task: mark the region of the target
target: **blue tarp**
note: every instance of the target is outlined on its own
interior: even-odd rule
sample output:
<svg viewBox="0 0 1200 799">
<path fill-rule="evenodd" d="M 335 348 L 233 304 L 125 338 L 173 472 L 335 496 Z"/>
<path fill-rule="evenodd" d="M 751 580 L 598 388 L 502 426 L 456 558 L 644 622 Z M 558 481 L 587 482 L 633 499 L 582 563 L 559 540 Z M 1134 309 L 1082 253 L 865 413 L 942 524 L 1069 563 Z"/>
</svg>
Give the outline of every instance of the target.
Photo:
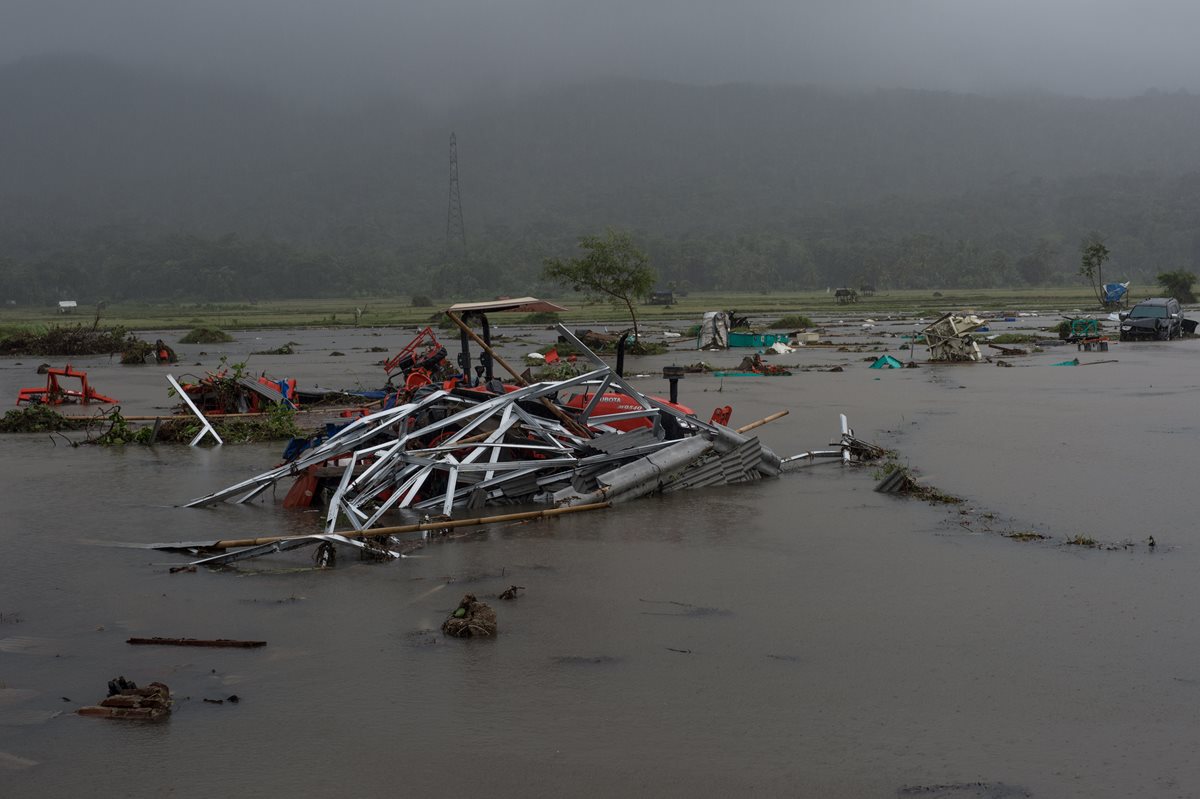
<svg viewBox="0 0 1200 799">
<path fill-rule="evenodd" d="M 1103 285 L 1104 295 L 1104 302 L 1110 304 L 1121 302 L 1127 292 L 1130 282 L 1124 283 L 1111 283 Z"/>
</svg>

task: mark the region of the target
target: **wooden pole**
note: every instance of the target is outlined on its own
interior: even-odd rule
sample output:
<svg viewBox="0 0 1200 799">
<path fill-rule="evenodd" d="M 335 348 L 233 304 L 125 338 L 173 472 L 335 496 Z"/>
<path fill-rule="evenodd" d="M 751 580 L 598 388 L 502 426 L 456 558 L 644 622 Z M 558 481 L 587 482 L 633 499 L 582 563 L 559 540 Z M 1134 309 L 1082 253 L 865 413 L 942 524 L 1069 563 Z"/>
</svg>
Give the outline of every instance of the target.
<svg viewBox="0 0 1200 799">
<path fill-rule="evenodd" d="M 790 414 L 788 410 L 782 410 L 756 421 L 740 427 L 735 430 L 739 434 L 744 433 Z"/>
<path fill-rule="evenodd" d="M 467 325 L 454 312 L 446 311 L 447 315 L 455 325 L 468 335 L 472 340 L 488 353 L 490 357 L 512 375 L 519 385 L 524 386 L 529 385 L 514 368 L 509 364 L 486 342 Z"/>
<path fill-rule="evenodd" d="M 446 310 L 446 315 L 496 362 L 512 375 L 519 385 L 526 387 L 529 383 L 486 342 L 480 337 L 454 313 Z M 540 401 L 548 409 L 572 432 L 585 438 L 591 438 L 591 433 L 587 428 L 543 396 Z"/>
<path fill-rule="evenodd" d="M 596 510 L 611 507 L 610 501 L 589 504 L 466 519 L 424 522 L 416 524 L 371 528 L 360 530 L 338 531 L 333 534 L 349 538 L 363 538 L 428 530 L 454 528 L 513 521 L 522 521 L 556 516 L 575 512 Z M 239 539 L 220 540 L 210 543 L 193 543 L 182 546 L 174 544 L 156 544 L 149 547 L 155 549 L 225 549 L 255 546 L 306 537 L 290 535 Z"/>
<path fill-rule="evenodd" d="M 145 422 L 183 420 L 190 421 L 196 418 L 189 414 L 170 414 L 172 415 L 148 416 L 123 416 L 124 421 Z M 357 411 L 378 403 L 372 402 L 357 407 L 347 408 L 322 408 L 298 409 L 294 411 L 297 415 L 306 414 L 314 415 L 329 414 L 339 414 L 345 411 Z M 262 412 L 246 413 L 212 414 L 209 420 L 216 420 L 234 418 L 255 418 L 269 416 L 269 413 Z M 63 416 L 64 419 L 76 421 L 92 421 L 108 415 L 104 414 L 99 416 Z"/>
</svg>

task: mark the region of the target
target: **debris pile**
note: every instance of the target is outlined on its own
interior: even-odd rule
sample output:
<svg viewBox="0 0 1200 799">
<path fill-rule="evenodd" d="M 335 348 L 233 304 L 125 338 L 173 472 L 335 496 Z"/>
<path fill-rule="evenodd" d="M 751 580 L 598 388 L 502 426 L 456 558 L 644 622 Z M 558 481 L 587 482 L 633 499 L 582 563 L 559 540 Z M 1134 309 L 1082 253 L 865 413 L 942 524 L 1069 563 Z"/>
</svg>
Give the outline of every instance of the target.
<svg viewBox="0 0 1200 799">
<path fill-rule="evenodd" d="M 458 638 L 481 637 L 494 637 L 497 633 L 496 612 L 488 605 L 478 601 L 473 594 L 465 594 L 454 612 L 443 622 L 442 629 L 444 634 Z"/>
<path fill-rule="evenodd" d="M 768 376 L 788 376 L 792 374 L 789 370 L 781 366 L 767 363 L 763 359 L 761 355 L 756 353 L 752 356 L 748 356 L 744 357 L 737 370 L 741 372 L 750 373 Z"/>
<path fill-rule="evenodd" d="M 960 315 L 947 312 L 922 330 L 930 353 L 930 360 L 955 362 L 980 361 L 982 357 L 978 346 L 969 334 L 984 325 L 984 320 L 974 315 Z"/>
<path fill-rule="evenodd" d="M 125 680 L 122 676 L 108 682 L 108 696 L 97 705 L 81 707 L 76 711 L 79 715 L 100 717 L 112 719 L 151 721 L 159 721 L 164 719 L 170 714 L 172 702 L 169 687 L 162 683 L 154 682 L 143 688 L 138 688 L 134 682 Z"/>
<path fill-rule="evenodd" d="M 242 374 L 239 369 L 230 374 L 228 369 L 223 368 L 215 372 L 210 372 L 194 383 L 185 382 L 181 384 L 184 393 L 203 413 L 210 415 L 262 413 L 275 404 L 295 409 L 298 405 L 296 398 L 296 383 L 295 379 L 275 380 L 264 375 L 257 378 Z"/>
<path fill-rule="evenodd" d="M 327 532 L 332 533 L 343 516 L 356 531 L 370 529 L 391 509 L 409 509 L 450 514 L 453 509 L 532 502 L 560 506 L 630 499 L 656 492 L 744 482 L 779 475 L 780 458 L 756 439 L 711 421 L 701 421 L 690 408 L 639 392 L 560 325 L 559 332 L 592 364 L 590 370 L 569 379 L 517 385 L 490 382 L 474 388 L 422 386 L 403 404 L 358 418 L 290 463 L 188 503 L 189 508 L 225 501 L 247 502 L 282 480 L 305 479 L 304 498 L 328 497 Z"/>
</svg>

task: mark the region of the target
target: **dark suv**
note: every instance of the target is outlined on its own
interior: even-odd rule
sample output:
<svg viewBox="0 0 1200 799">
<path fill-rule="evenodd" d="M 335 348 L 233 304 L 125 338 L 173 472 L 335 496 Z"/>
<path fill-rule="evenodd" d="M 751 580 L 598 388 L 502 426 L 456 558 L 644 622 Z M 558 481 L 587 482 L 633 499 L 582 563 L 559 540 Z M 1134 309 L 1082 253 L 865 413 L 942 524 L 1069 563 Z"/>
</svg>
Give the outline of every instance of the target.
<svg viewBox="0 0 1200 799">
<path fill-rule="evenodd" d="M 1141 338 L 1155 338 L 1161 340 L 1168 340 L 1181 336 L 1183 332 L 1184 318 L 1179 302 L 1173 298 L 1150 298 L 1139 303 L 1120 319 L 1120 341 L 1126 341 Z"/>
</svg>

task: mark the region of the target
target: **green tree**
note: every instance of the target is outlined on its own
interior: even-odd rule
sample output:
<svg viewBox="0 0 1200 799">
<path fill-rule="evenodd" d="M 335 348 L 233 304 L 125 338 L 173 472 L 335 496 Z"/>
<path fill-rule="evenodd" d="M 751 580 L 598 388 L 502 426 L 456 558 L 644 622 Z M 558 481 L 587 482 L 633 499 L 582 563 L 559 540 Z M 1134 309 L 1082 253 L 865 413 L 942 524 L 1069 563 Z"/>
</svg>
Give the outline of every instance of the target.
<svg viewBox="0 0 1200 799">
<path fill-rule="evenodd" d="M 1192 289 L 1193 284 L 1197 279 L 1196 275 L 1190 272 L 1181 270 L 1177 271 L 1160 273 L 1157 277 L 1157 281 L 1168 295 L 1183 303 L 1193 303 L 1197 301 Z"/>
<path fill-rule="evenodd" d="M 544 258 L 543 276 L 587 294 L 590 298 L 607 299 L 615 306 L 628 309 L 636 339 L 638 331 L 635 303 L 637 299 L 647 297 L 655 284 L 656 274 L 649 264 L 647 256 L 634 245 L 628 233 L 609 228 L 604 236 L 581 236 L 577 246 L 586 253 L 581 257 L 568 259 Z"/>
<path fill-rule="evenodd" d="M 1081 260 L 1080 261 L 1079 274 L 1088 279 L 1096 295 L 1098 301 L 1103 305 L 1103 296 L 1102 292 L 1103 282 L 1102 269 L 1104 262 L 1109 259 L 1110 253 L 1098 233 L 1092 233 L 1081 242 L 1080 249 Z"/>
</svg>

